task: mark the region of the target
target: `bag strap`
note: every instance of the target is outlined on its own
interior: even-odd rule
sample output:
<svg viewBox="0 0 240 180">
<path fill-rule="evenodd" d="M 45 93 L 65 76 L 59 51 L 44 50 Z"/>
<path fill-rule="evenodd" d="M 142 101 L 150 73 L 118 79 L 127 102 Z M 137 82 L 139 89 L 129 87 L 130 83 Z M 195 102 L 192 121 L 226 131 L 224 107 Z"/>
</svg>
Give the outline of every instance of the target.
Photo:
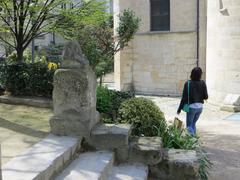
<svg viewBox="0 0 240 180">
<path fill-rule="evenodd" d="M 188 92 L 187 90 L 188 98 L 188 106 L 190 102 L 189 99 L 190 94 L 189 96 L 190 92 L 190 81 L 188 79 Z"/>
</svg>

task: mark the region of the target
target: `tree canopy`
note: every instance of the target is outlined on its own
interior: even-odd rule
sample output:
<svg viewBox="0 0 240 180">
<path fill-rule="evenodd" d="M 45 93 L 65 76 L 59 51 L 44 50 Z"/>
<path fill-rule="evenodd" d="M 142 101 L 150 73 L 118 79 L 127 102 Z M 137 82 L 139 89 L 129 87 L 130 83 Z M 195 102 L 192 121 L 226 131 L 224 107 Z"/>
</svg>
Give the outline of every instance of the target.
<svg viewBox="0 0 240 180">
<path fill-rule="evenodd" d="M 15 49 L 17 53 L 18 58 L 18 62 L 23 62 L 23 53 L 25 49 L 26 49 L 33 39 L 46 32 L 49 25 L 48 21 L 59 16 L 61 10 L 61 4 L 68 2 L 65 0 L 0 0 L 0 33 L 7 33 L 12 38 L 5 38 L 2 36 L 0 36 L 0 40 L 9 46 Z"/>
</svg>

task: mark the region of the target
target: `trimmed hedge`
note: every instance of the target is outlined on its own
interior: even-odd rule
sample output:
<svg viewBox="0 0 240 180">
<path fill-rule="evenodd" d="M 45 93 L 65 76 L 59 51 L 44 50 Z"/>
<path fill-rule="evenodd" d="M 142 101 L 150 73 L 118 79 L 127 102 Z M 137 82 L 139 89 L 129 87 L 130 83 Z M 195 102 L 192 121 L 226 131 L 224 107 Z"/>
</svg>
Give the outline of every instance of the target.
<svg viewBox="0 0 240 180">
<path fill-rule="evenodd" d="M 120 107 L 118 112 L 119 118 L 121 123 L 128 123 L 133 125 L 133 127 L 132 134 L 136 136 L 161 136 L 166 132 L 167 126 L 164 115 L 156 104 L 150 100 L 141 97 L 139 98 L 132 98 L 123 102 Z"/>
<path fill-rule="evenodd" d="M 53 84 L 53 78 L 55 70 L 56 69 L 49 69 L 47 64 L 40 63 L 37 63 L 33 64 L 21 64 L 1 65 L 0 68 L 0 81 L 3 86 L 12 94 L 10 95 L 19 96 L 37 96 L 46 97 L 50 98 L 52 96 Z"/>
<path fill-rule="evenodd" d="M 97 88 L 97 109 L 101 114 L 105 116 L 105 120 L 107 120 L 103 122 L 110 123 L 114 123 L 115 121 L 118 110 L 122 102 L 130 98 L 134 97 L 134 95 L 132 93 L 128 92 L 122 92 L 113 90 L 109 90 L 107 87 L 99 86 Z"/>
</svg>

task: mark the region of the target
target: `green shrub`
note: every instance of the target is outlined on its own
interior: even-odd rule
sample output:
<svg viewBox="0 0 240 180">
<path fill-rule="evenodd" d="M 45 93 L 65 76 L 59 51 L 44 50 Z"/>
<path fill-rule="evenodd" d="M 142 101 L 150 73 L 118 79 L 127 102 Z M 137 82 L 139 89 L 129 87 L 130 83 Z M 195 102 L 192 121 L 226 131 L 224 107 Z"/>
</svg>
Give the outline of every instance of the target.
<svg viewBox="0 0 240 180">
<path fill-rule="evenodd" d="M 194 150 L 198 148 L 199 148 L 198 138 L 189 134 L 184 128 L 184 130 L 180 130 L 173 126 L 169 126 L 167 130 L 163 136 L 162 135 L 163 145 L 166 148 L 183 149 L 190 150 Z"/>
<path fill-rule="evenodd" d="M 108 90 L 108 88 L 106 87 L 98 86 L 97 89 L 97 111 L 101 113 L 110 114 L 113 108 L 112 95 L 112 91 Z"/>
<path fill-rule="evenodd" d="M 1 74 L 0 81 L 12 95 L 29 96 L 38 96 L 49 97 L 49 99 L 52 95 L 53 85 L 53 78 L 55 70 L 53 69 L 48 69 L 48 64 L 36 63 L 34 64 L 20 64 L 2 65 L 0 66 Z"/>
<path fill-rule="evenodd" d="M 155 105 L 152 101 L 145 98 L 133 98 L 128 100 L 127 100 L 122 103 L 119 109 L 118 115 L 121 123 L 128 123 L 133 125 L 132 135 L 141 136 L 141 135 L 148 136 L 157 136 L 158 134 L 162 135 L 165 132 L 166 128 L 166 122 L 164 116 L 164 115 L 160 110 L 157 105 Z"/>
<path fill-rule="evenodd" d="M 116 116 L 121 103 L 127 99 L 132 98 L 134 95 L 129 92 L 123 92 L 111 90 L 110 91 L 107 87 L 99 86 L 97 88 L 97 110 L 102 114 L 104 114 L 103 122 L 108 123 L 112 123 L 116 122 Z"/>
</svg>

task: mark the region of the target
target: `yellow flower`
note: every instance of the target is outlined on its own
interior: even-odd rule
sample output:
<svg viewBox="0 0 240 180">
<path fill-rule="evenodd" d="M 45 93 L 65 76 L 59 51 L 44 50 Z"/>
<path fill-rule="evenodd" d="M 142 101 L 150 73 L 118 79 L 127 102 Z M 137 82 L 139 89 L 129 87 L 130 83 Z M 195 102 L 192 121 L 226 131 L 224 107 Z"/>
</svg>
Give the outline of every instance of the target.
<svg viewBox="0 0 240 180">
<path fill-rule="evenodd" d="M 49 62 L 48 64 L 48 68 L 49 70 L 53 70 L 58 68 L 58 65 L 57 64 L 53 62 Z"/>
</svg>

